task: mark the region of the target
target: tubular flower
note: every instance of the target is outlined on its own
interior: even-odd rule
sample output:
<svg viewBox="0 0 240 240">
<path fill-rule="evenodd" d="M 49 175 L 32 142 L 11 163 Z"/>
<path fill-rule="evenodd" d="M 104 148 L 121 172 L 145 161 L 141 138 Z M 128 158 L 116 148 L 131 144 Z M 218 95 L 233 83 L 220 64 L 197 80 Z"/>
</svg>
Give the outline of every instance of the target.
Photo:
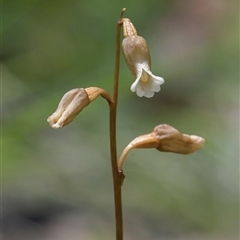
<svg viewBox="0 0 240 240">
<path fill-rule="evenodd" d="M 47 120 L 52 128 L 58 129 L 72 122 L 76 115 L 78 115 L 82 110 L 84 108 L 90 103 L 90 100 L 86 91 L 82 88 L 77 88 L 69 91 L 65 94 L 64 95 L 60 101 L 58 106 L 55 112 L 50 116 L 49 116 Z"/>
<path fill-rule="evenodd" d="M 144 96 L 148 98 L 153 97 L 154 93 L 161 91 L 160 85 L 164 83 L 164 78 L 153 75 L 150 69 L 151 65 L 151 60 L 149 50 L 145 39 L 140 36 L 138 36 L 136 30 L 133 25 L 129 19 L 124 18 L 123 21 L 124 37 L 122 44 L 123 53 L 127 64 L 132 74 L 137 78 L 131 86 L 131 91 L 136 93 L 140 98 Z"/>
<path fill-rule="evenodd" d="M 71 90 L 64 94 L 64 95 L 60 101 L 56 110 L 52 115 L 48 117 L 47 121 L 48 121 L 51 127 L 56 129 L 61 128 L 73 121 L 74 118 L 87 106 L 99 96 L 101 96 L 107 100 L 110 104 L 112 101 L 111 96 L 109 95 L 107 91 L 101 88 L 95 87 L 89 87 L 87 88 L 76 88 Z"/>
</svg>

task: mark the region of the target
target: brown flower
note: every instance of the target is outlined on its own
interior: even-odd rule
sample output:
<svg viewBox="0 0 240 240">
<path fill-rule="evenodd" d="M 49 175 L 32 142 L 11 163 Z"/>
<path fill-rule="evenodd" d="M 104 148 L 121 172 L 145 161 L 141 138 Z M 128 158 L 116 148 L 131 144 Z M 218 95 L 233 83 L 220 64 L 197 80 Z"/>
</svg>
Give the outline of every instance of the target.
<svg viewBox="0 0 240 240">
<path fill-rule="evenodd" d="M 151 133 L 140 136 L 131 141 L 122 153 L 118 162 L 118 169 L 120 173 L 122 170 L 122 166 L 127 154 L 131 149 L 142 148 L 155 148 L 160 151 L 165 152 L 170 152 L 182 154 L 188 154 L 192 153 L 196 151 L 202 147 L 205 141 L 202 137 L 191 135 L 183 134 L 173 127 L 167 124 L 162 124 L 155 127 Z"/>
<path fill-rule="evenodd" d="M 64 95 L 60 101 L 58 106 L 56 110 L 52 115 L 48 117 L 47 121 L 49 122 L 51 127 L 57 129 L 62 127 L 70 123 L 75 117 L 75 116 L 81 112 L 83 108 L 87 106 L 90 102 L 88 95 L 84 88 L 77 88 L 69 91 L 65 94 Z"/>
</svg>

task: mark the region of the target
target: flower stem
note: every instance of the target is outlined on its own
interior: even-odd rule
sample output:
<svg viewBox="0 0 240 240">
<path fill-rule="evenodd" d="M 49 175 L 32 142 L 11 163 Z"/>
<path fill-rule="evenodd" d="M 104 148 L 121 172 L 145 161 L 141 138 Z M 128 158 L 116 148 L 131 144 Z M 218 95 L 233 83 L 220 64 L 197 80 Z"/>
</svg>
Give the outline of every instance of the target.
<svg viewBox="0 0 240 240">
<path fill-rule="evenodd" d="M 116 132 L 116 115 L 117 111 L 118 91 L 119 68 L 120 64 L 120 32 L 122 24 L 122 16 L 125 10 L 124 8 L 121 13 L 120 19 L 118 20 L 116 32 L 116 44 L 115 67 L 114 78 L 113 95 L 113 99 L 111 103 L 110 104 L 110 140 L 111 158 L 112 174 L 113 178 L 114 192 L 115 213 L 116 235 L 116 240 L 123 240 L 123 225 L 122 208 L 122 204 L 121 187 L 124 176 L 123 175 L 119 175 L 118 171 L 117 160 L 117 155 Z"/>
</svg>

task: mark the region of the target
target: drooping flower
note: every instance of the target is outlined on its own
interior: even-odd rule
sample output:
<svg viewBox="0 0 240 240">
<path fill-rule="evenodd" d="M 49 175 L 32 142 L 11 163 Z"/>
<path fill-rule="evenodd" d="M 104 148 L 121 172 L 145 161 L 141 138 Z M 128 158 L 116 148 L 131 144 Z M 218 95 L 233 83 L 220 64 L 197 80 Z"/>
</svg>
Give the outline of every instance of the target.
<svg viewBox="0 0 240 240">
<path fill-rule="evenodd" d="M 131 141 L 123 151 L 119 159 L 118 164 L 118 170 L 121 174 L 122 170 L 122 166 L 126 157 L 130 150 L 134 149 L 149 148 L 154 148 L 162 152 L 169 152 L 181 154 L 190 154 L 198 150 L 204 145 L 205 139 L 199 136 L 193 135 L 183 134 L 173 127 L 167 124 L 162 124 L 155 127 L 152 132 L 144 135 L 139 136 Z"/>
<path fill-rule="evenodd" d="M 83 108 L 87 106 L 90 102 L 90 100 L 87 93 L 84 88 L 77 88 L 71 90 L 64 94 L 64 95 L 60 101 L 58 106 L 55 112 L 50 116 L 49 116 L 47 120 L 52 128 L 58 129 L 70 123 L 75 117 L 75 116 L 81 112 Z"/>
<path fill-rule="evenodd" d="M 48 121 L 51 127 L 57 129 L 63 127 L 73 121 L 74 118 L 87 106 L 99 96 L 101 96 L 107 100 L 110 104 L 112 101 L 111 96 L 109 95 L 107 91 L 101 88 L 95 87 L 89 87 L 87 88 L 76 88 L 71 90 L 64 94 L 64 95 L 60 101 L 56 110 L 52 115 L 48 117 L 47 121 Z"/>
<path fill-rule="evenodd" d="M 146 42 L 143 37 L 137 35 L 137 32 L 130 20 L 131 19 L 124 18 L 123 21 L 124 38 L 122 44 L 123 53 L 127 64 L 131 72 L 134 76 L 136 78 L 134 82 L 131 86 L 131 91 L 136 92 L 139 97 L 143 97 L 144 96 L 148 98 L 153 97 L 155 92 L 159 92 L 161 90 L 160 85 L 164 83 L 164 78 L 156 76 L 152 73 L 150 69 L 151 65 L 151 60 L 149 50 Z"/>
</svg>

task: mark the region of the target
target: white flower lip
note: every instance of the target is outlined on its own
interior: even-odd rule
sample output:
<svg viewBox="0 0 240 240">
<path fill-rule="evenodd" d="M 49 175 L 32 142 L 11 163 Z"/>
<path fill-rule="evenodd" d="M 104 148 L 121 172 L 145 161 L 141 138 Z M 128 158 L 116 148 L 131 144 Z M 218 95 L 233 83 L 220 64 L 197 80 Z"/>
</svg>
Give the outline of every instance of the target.
<svg viewBox="0 0 240 240">
<path fill-rule="evenodd" d="M 155 92 L 159 92 L 161 89 L 160 85 L 164 83 L 164 79 L 162 77 L 154 76 L 150 70 L 143 67 L 141 68 L 136 68 L 138 69 L 137 78 L 131 86 L 131 91 L 136 93 L 139 97 L 144 97 L 142 96 L 149 98 L 153 97 Z"/>
</svg>

